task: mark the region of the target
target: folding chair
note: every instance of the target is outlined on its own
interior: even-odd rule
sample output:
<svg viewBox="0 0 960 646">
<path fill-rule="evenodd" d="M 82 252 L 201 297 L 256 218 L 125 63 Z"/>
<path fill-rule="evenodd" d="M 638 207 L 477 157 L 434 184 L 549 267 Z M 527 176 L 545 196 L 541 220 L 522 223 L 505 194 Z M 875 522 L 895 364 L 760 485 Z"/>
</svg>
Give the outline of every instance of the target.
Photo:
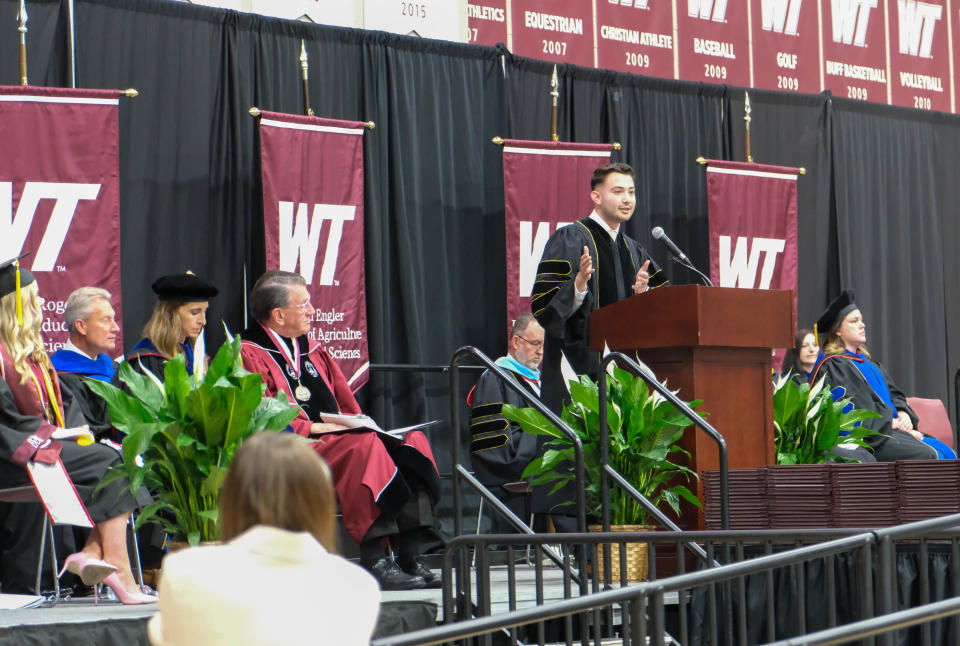
<svg viewBox="0 0 960 646">
<path fill-rule="evenodd" d="M 55 592 L 54 601 L 60 601 L 60 590 L 58 574 L 59 568 L 55 545 L 55 539 L 53 529 L 49 514 L 44 510 L 40 541 L 40 548 L 38 557 L 34 591 L 37 596 L 41 596 L 41 589 L 43 562 L 48 539 L 50 546 L 50 563 L 52 571 Z M 42 504 L 41 498 L 32 484 L 0 490 L 0 503 L 27 503 Z M 138 585 L 143 585 L 143 576 L 141 566 L 134 513 L 131 511 L 128 527 L 132 534 L 134 565 L 134 571 Z"/>
</svg>

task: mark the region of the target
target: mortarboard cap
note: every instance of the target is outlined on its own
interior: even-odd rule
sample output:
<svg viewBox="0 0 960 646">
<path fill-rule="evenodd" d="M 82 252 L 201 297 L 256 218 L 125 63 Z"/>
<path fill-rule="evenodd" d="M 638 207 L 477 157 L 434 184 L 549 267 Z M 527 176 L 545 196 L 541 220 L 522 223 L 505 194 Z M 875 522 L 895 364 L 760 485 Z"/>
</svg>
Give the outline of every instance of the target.
<svg viewBox="0 0 960 646">
<path fill-rule="evenodd" d="M 828 334 L 831 329 L 848 314 L 859 307 L 855 302 L 855 291 L 847 289 L 842 291 L 827 307 L 818 320 L 817 325 L 821 334 Z"/>
<path fill-rule="evenodd" d="M 35 282 L 35 278 L 29 270 L 20 267 L 19 261 L 30 253 L 28 252 L 0 264 L 0 298 L 16 292 L 16 317 L 18 326 L 23 326 L 23 304 L 21 292 L 22 287 Z"/>
<path fill-rule="evenodd" d="M 206 300 L 217 295 L 219 291 L 215 286 L 189 271 L 185 273 L 163 276 L 154 281 L 151 287 L 161 300 L 190 301 Z"/>
<path fill-rule="evenodd" d="M 0 298 L 16 291 L 18 287 L 16 275 L 19 269 L 19 286 L 22 287 L 29 285 L 35 281 L 33 274 L 27 269 L 19 266 L 18 261 L 28 254 L 19 257 L 8 260 L 0 264 Z"/>
</svg>

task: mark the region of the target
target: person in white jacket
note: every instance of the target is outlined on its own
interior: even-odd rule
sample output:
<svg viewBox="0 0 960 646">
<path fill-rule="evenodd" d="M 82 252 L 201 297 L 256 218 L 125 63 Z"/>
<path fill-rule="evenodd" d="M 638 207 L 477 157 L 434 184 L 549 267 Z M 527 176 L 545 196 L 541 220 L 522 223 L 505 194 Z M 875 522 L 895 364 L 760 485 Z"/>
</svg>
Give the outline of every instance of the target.
<svg viewBox="0 0 960 646">
<path fill-rule="evenodd" d="M 334 644 L 341 646 L 369 644 L 379 611 L 380 589 L 370 573 L 336 555 L 335 496 L 328 467 L 303 438 L 293 434 L 264 432 L 245 441 L 234 457 L 221 492 L 220 509 L 223 545 L 190 548 L 167 556 L 163 562 L 158 613 L 149 621 L 149 639 L 154 646 L 177 646 Z"/>
</svg>

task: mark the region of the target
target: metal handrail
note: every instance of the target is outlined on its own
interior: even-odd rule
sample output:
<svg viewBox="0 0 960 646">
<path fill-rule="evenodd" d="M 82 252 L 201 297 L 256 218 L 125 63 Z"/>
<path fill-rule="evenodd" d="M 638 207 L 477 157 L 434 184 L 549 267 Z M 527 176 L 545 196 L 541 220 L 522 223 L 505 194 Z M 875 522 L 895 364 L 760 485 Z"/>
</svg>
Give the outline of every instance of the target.
<svg viewBox="0 0 960 646">
<path fill-rule="evenodd" d="M 463 475 L 467 472 L 460 463 L 460 418 L 459 383 L 459 363 L 462 357 L 471 356 L 491 371 L 507 386 L 542 415 L 570 440 L 574 447 L 575 497 L 578 531 L 586 532 L 584 475 L 585 469 L 582 442 L 577 434 L 530 392 L 526 391 L 480 350 L 472 346 L 463 346 L 454 353 L 450 363 L 450 394 L 451 411 L 450 420 L 452 431 L 452 460 L 456 473 Z M 462 535 L 462 514 L 460 484 L 459 478 L 454 477 L 455 535 Z"/>
<path fill-rule="evenodd" d="M 843 644 L 863 638 L 874 636 L 928 622 L 960 615 L 960 596 L 879 616 L 845 625 L 822 630 L 814 633 L 770 643 L 766 646 L 800 646 L 817 645 L 826 646 Z"/>
<path fill-rule="evenodd" d="M 614 361 L 619 361 L 633 369 L 644 382 L 659 393 L 696 426 L 702 429 L 718 445 L 721 488 L 721 524 L 723 529 L 729 529 L 729 486 L 727 445 L 724 438 L 713 426 L 700 416 L 630 357 L 620 352 L 611 352 L 601 361 L 598 387 L 601 463 L 604 468 L 601 472 L 602 523 L 604 531 L 609 531 L 610 512 L 609 503 L 609 483 L 607 478 L 611 477 L 663 525 L 677 532 L 680 528 L 630 485 L 608 464 L 609 458 L 607 412 L 607 367 Z"/>
<path fill-rule="evenodd" d="M 786 567 L 857 548 L 865 548 L 893 538 L 917 537 L 927 530 L 944 530 L 960 527 L 960 513 L 896 527 L 867 531 L 825 542 L 717 567 L 590 594 L 494 616 L 483 617 L 374 640 L 371 646 L 426 646 L 479 635 L 613 605 L 638 601 L 652 595 L 662 600 L 664 593 L 710 585 L 776 568 Z M 696 541 L 741 535 L 760 536 L 765 532 L 644 532 L 636 533 L 553 534 L 524 537 L 529 544 L 552 543 L 595 543 L 604 541 L 651 542 L 681 537 Z M 893 613 L 850 624 L 846 628 L 856 627 L 856 631 L 911 625 L 920 621 L 921 615 L 933 619 L 959 613 L 960 609 L 939 602 L 922 611 L 915 607 L 913 613 Z M 449 577 L 451 553 L 469 544 L 491 541 L 506 542 L 517 538 L 512 535 L 490 535 L 485 537 L 471 536 L 456 536 L 448 545 L 444 558 L 444 578 Z M 631 621 L 631 627 L 636 633 L 632 643 L 643 643 L 638 628 L 642 621 Z M 856 632 L 841 641 L 874 633 Z M 809 643 L 801 640 L 782 642 L 786 644 Z M 637 613 L 638 603 L 631 606 Z"/>
</svg>

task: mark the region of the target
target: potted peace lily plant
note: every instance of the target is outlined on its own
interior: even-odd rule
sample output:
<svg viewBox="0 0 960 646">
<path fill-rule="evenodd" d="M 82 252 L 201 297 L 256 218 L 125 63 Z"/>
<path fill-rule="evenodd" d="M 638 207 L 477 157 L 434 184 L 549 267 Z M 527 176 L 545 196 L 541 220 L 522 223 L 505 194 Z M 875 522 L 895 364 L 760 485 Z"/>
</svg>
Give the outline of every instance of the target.
<svg viewBox="0 0 960 646">
<path fill-rule="evenodd" d="M 658 393 L 650 389 L 642 379 L 615 366 L 608 383 L 609 464 L 646 498 L 656 505 L 665 504 L 677 514 L 682 499 L 700 508 L 701 502 L 683 482 L 698 477 L 693 471 L 675 461 L 675 456 L 690 455 L 677 444 L 691 421 Z M 599 391 L 597 384 L 587 377 L 581 376 L 578 382 L 570 382 L 571 401 L 563 410 L 560 419 L 576 432 L 583 445 L 587 512 L 598 518 L 601 514 L 600 475 Z M 542 454 L 528 465 L 523 474 L 535 484 L 554 483 L 553 492 L 574 481 L 572 442 L 535 410 L 504 405 L 503 415 L 519 424 L 526 433 L 549 436 Z M 610 491 L 611 531 L 641 531 L 655 528 L 648 526 L 648 515 L 641 505 L 619 487 L 612 485 Z M 647 570 L 646 543 L 627 544 L 628 577 L 632 580 L 645 580 Z M 617 544 L 612 544 L 613 562 L 617 562 L 619 549 Z M 614 580 L 619 580 L 619 568 L 613 567 Z M 700 399 L 688 403 L 693 409 L 700 404 Z M 591 531 L 601 531 L 598 525 L 591 527 Z"/>
<path fill-rule="evenodd" d="M 206 370 L 202 336 L 198 338 L 193 375 L 188 375 L 183 354 L 178 355 L 166 363 L 163 379 L 149 372 L 141 375 L 125 362 L 119 367 L 119 379 L 126 387 L 128 393 L 104 382 L 89 380 L 91 389 L 105 399 L 113 426 L 126 433 L 122 445 L 123 463 L 107 472 L 101 486 L 123 477 L 129 478 L 133 492 L 143 484 L 158 500 L 139 514 L 138 523 L 154 518 L 173 540 L 188 541 L 191 545 L 219 538 L 219 492 L 234 453 L 244 439 L 258 431 L 282 431 L 298 413 L 282 392 L 274 398 L 265 397 L 261 375 L 247 372 L 240 363 L 240 337 L 231 337 L 227 339 Z"/>
<path fill-rule="evenodd" d="M 834 455 L 833 450 L 843 444 L 869 448 L 864 439 L 878 433 L 863 426 L 862 421 L 882 416 L 876 412 L 852 407 L 850 397 L 834 401 L 831 391 L 822 378 L 812 385 L 804 381 L 799 383 L 789 374 L 781 377 L 775 382 L 773 399 L 776 461 L 778 465 L 813 464 L 822 464 L 829 460 L 836 462 L 856 462 L 855 459 Z"/>
</svg>

